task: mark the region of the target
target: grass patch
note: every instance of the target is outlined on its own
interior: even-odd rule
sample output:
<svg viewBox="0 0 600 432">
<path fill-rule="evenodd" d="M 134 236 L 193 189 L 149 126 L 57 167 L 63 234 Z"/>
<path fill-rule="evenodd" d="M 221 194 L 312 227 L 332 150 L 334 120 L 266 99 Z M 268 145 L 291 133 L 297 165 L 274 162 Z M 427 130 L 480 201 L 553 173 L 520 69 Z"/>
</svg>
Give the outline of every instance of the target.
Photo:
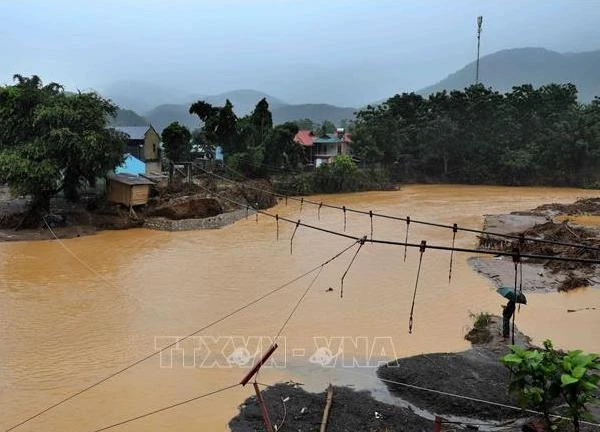
<svg viewBox="0 0 600 432">
<path fill-rule="evenodd" d="M 492 321 L 492 315 L 488 313 L 481 312 L 477 314 L 470 313 L 470 317 L 474 320 L 473 328 L 465 335 L 465 339 L 469 341 L 474 344 L 482 344 L 490 342 L 493 338 L 491 333 L 489 329 L 489 325 Z"/>
</svg>

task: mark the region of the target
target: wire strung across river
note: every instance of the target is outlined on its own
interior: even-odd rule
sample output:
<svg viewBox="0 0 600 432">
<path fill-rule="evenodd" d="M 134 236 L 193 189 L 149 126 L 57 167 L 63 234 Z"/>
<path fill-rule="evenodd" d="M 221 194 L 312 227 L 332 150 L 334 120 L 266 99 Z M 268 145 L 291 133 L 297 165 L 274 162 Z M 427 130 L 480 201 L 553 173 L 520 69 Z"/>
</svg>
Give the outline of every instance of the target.
<svg viewBox="0 0 600 432">
<path fill-rule="evenodd" d="M 192 398 L 179 402 L 142 414 L 98 429 L 96 429 L 92 432 L 99 432 L 114 428 L 158 413 L 183 405 L 206 397 L 223 392 L 225 391 L 240 386 L 237 383 L 232 385 L 215 390 Z"/>
<path fill-rule="evenodd" d="M 319 270 L 351 248 L 358 242 L 362 246 L 366 241 L 375 244 L 384 244 L 408 247 L 418 247 L 423 251 L 427 249 L 498 255 L 525 258 L 568 261 L 599 264 L 600 260 L 554 256 L 535 255 L 510 252 L 476 249 L 461 248 L 420 244 L 374 239 L 365 237 L 359 237 L 303 223 L 299 220 L 295 221 L 257 209 L 253 209 L 258 213 L 296 225 L 305 227 L 338 236 L 354 240 L 355 242 L 328 260 L 294 279 L 276 288 L 203 327 L 148 355 L 81 390 L 69 396 L 7 429 L 6 432 L 13 430 L 112 378 L 173 346 L 226 319 L 314 272 Z M 178 403 L 99 429 L 96 432 L 111 428 L 205 397 L 238 386 L 236 384 Z M 351 209 L 343 207 L 344 211 L 352 212 L 393 219 L 415 222 L 413 219 L 403 218 Z M 247 209 L 248 205 L 217 194 L 222 198 Z M 317 203 L 306 200 L 301 200 L 311 204 L 340 209 L 339 207 L 321 203 Z M 427 223 L 420 221 L 415 221 L 419 223 L 447 228 L 454 228 L 454 226 L 447 226 L 440 224 Z M 464 231 L 480 232 L 484 231 L 457 228 Z M 212 194 L 214 193 L 203 186 L 199 186 Z M 61 240 L 50 230 L 56 239 Z M 292 316 L 299 303 L 298 303 L 292 312 Z M 86 265 L 90 271 L 96 272 Z M 513 236 L 519 239 L 523 237 Z M 291 314 L 284 326 L 291 317 Z"/>
<path fill-rule="evenodd" d="M 302 197 L 298 198 L 290 195 L 282 194 L 252 186 L 243 184 L 243 187 L 265 193 L 282 198 L 288 199 L 316 206 L 319 208 L 319 218 L 321 207 L 339 210 L 344 212 L 344 217 L 347 212 L 369 216 L 371 218 L 376 217 L 380 218 L 407 222 L 407 224 L 413 223 L 428 226 L 454 230 L 490 236 L 506 238 L 515 240 L 554 245 L 592 250 L 600 252 L 600 247 L 584 244 L 570 243 L 536 238 L 510 234 L 495 233 L 482 230 L 458 226 L 455 224 L 451 225 L 421 220 L 411 218 L 410 216 L 403 217 L 350 208 L 345 206 L 339 206 L 327 203 L 308 200 Z M 198 168 L 207 174 L 236 184 L 241 184 L 240 182 L 214 173 L 199 167 Z"/>
<path fill-rule="evenodd" d="M 500 256 L 514 257 L 518 255 L 522 258 L 574 262 L 592 264 L 600 264 L 600 259 L 592 259 L 573 257 L 518 253 L 499 250 L 479 249 L 465 248 L 434 245 L 427 243 L 425 249 L 460 252 Z M 277 220 L 282 221 L 298 226 L 304 227 L 336 236 L 358 241 L 364 238 L 353 235 L 328 229 L 321 227 L 301 222 L 301 220 L 294 220 L 275 214 L 270 213 L 253 207 L 253 211 Z M 421 244 L 388 240 L 373 239 L 367 238 L 364 241 L 368 243 L 417 248 L 422 248 Z M 202 186 L 197 185 L 212 195 L 217 195 L 222 199 L 226 200 L 243 208 L 247 208 L 250 206 L 222 195 Z M 409 220 L 413 223 L 413 218 Z"/>
<path fill-rule="evenodd" d="M 300 280 L 308 276 L 316 271 L 321 270 L 327 265 L 355 246 L 357 242 L 354 242 L 342 250 L 325 261 L 302 274 L 275 288 L 219 318 L 185 336 L 179 338 L 173 342 L 155 351 L 120 369 L 84 388 L 68 396 L 12 426 L 4 431 L 9 432 L 54 409 L 82 394 L 119 375 L 145 361 L 149 359 L 215 325 L 224 321 L 234 315 L 254 305 Z M 75 256 L 73 252 L 69 250 L 55 234 L 51 231 L 57 241 L 71 254 Z M 96 274 L 89 266 L 85 266 L 91 271 Z"/>
</svg>

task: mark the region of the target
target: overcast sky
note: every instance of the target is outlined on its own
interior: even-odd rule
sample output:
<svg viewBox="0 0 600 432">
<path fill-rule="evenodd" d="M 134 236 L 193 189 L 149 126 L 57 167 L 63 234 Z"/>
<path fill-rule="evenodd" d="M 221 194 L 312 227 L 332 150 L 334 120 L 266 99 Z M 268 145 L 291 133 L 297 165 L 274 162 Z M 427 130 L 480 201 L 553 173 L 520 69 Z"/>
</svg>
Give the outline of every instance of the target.
<svg viewBox="0 0 600 432">
<path fill-rule="evenodd" d="M 111 82 L 127 80 L 156 84 L 177 91 L 193 94 L 211 94 L 241 88 L 258 89 L 291 103 L 320 102 L 356 106 L 403 91 L 415 90 L 438 81 L 474 59 L 476 52 L 476 17 L 483 14 L 482 55 L 508 48 L 535 46 L 563 52 L 600 49 L 600 0 L 492 0 L 484 1 L 448 0 L 364 0 L 360 1 L 314 0 L 96 0 L 0 0 L 0 82 L 8 83 L 14 73 L 40 75 L 44 81 L 57 81 L 72 89 L 107 88 Z"/>
</svg>

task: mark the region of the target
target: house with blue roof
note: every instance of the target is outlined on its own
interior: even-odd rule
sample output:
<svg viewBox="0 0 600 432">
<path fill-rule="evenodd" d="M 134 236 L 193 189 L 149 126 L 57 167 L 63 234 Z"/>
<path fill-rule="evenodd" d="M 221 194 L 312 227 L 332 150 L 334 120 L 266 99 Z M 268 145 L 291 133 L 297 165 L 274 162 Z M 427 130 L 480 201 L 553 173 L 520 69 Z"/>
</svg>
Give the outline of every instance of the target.
<svg viewBox="0 0 600 432">
<path fill-rule="evenodd" d="M 145 164 L 146 173 L 161 171 L 160 150 L 160 136 L 150 124 L 146 126 L 115 126 L 114 129 L 126 135 L 127 139 L 126 147 L 123 153 L 127 153 Z"/>
<path fill-rule="evenodd" d="M 133 174 L 135 175 L 146 174 L 146 165 L 145 163 L 129 153 L 125 154 L 125 159 L 122 165 L 121 165 L 115 169 L 115 174 Z"/>
</svg>

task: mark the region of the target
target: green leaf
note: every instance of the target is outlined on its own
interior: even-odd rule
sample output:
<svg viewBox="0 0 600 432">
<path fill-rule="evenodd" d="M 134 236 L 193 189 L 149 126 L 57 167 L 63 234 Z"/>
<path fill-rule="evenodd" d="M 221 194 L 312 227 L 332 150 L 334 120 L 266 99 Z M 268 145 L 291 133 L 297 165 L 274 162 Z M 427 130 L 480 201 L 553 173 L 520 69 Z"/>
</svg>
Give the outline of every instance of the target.
<svg viewBox="0 0 600 432">
<path fill-rule="evenodd" d="M 501 361 L 505 364 L 519 364 L 523 362 L 523 360 L 519 355 L 515 354 L 507 354 L 501 358 Z"/>
<path fill-rule="evenodd" d="M 580 380 L 568 374 L 562 374 L 561 377 L 561 382 L 563 387 L 566 386 L 576 383 Z"/>
<path fill-rule="evenodd" d="M 587 370 L 585 367 L 581 366 L 576 366 L 573 370 L 572 374 L 575 378 L 579 379 L 583 377 Z"/>
</svg>

